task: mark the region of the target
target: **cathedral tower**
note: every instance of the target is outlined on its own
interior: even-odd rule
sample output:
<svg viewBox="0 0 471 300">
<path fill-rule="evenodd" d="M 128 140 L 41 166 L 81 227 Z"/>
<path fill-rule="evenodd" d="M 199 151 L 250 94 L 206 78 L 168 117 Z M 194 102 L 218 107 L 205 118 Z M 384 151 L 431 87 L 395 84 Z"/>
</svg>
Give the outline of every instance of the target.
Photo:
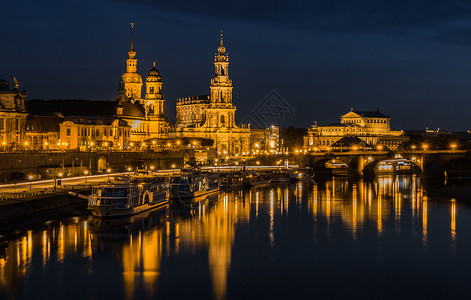
<svg viewBox="0 0 471 300">
<path fill-rule="evenodd" d="M 131 23 L 131 47 L 128 53 L 127 66 L 126 73 L 124 73 L 122 77 L 124 81 L 124 85 L 126 97 L 132 101 L 139 101 L 141 98 L 142 78 L 137 72 L 137 64 L 136 53 L 133 47 L 133 31 L 134 23 Z"/>
<path fill-rule="evenodd" d="M 220 40 L 220 44 L 217 50 L 214 63 L 215 69 L 215 77 L 211 81 L 211 102 L 223 104 L 232 105 L 232 80 L 229 79 L 229 73 L 228 69 L 229 63 L 228 54 L 226 53 L 226 49 L 223 43 L 223 33 L 221 32 Z"/>
<path fill-rule="evenodd" d="M 215 75 L 211 82 L 210 88 L 211 92 L 210 97 L 210 104 L 206 111 L 206 120 L 205 127 L 229 128 L 236 127 L 235 122 L 235 108 L 232 103 L 232 81 L 229 77 L 229 69 L 228 71 L 229 61 L 228 56 L 223 41 L 223 34 L 221 31 L 220 44 L 217 50 L 214 63 L 215 69 Z"/>
</svg>

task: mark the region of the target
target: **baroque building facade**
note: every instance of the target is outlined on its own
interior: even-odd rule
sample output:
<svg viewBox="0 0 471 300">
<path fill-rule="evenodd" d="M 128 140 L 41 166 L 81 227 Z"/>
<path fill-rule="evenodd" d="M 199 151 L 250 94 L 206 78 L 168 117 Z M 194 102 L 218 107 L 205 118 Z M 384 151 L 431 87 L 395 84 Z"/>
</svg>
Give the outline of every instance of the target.
<svg viewBox="0 0 471 300">
<path fill-rule="evenodd" d="M 182 139 L 209 139 L 213 141 L 213 145 L 208 148 L 216 150 L 219 156 L 229 157 L 250 155 L 250 139 L 251 131 L 249 125 L 236 125 L 235 116 L 236 108 L 233 104 L 232 97 L 232 81 L 229 77 L 229 57 L 223 42 L 223 35 L 221 32 L 220 44 L 215 55 L 214 64 L 215 70 L 215 74 L 210 83 L 210 94 L 208 95 L 177 99 L 176 112 L 177 110 L 177 119 L 173 131 L 169 133 L 171 138 Z"/>
<path fill-rule="evenodd" d="M 19 83 L 15 77 L 14 79 L 14 86 L 12 90 L 10 87 L 10 83 L 4 80 L 0 80 L 0 139 L 3 147 L 15 147 L 22 146 L 25 137 L 26 121 L 27 114 L 25 106 L 26 91 L 20 91 L 19 87 Z"/>
<path fill-rule="evenodd" d="M 116 117 L 127 122 L 131 128 L 130 137 L 130 141 L 138 141 L 143 142 L 150 139 L 163 139 L 168 138 L 168 133 L 169 123 L 167 119 L 164 115 L 164 99 L 162 93 L 162 88 L 163 82 L 160 73 L 154 63 L 146 78 L 145 85 L 145 96 L 142 98 L 142 93 L 143 83 L 141 75 L 137 72 L 137 63 L 136 52 L 133 46 L 133 23 L 131 23 L 132 27 L 131 38 L 131 47 L 128 53 L 128 58 L 126 64 L 126 72 L 122 75 L 116 97 Z"/>
<path fill-rule="evenodd" d="M 119 149 L 124 149 L 124 147 L 130 143 L 130 127 L 124 120 L 113 118 L 107 118 L 99 117 L 95 118 L 87 117 L 66 117 L 60 125 L 60 146 L 64 146 L 68 148 L 85 150 L 84 145 L 94 146 L 103 149 L 108 149 L 112 148 Z"/>
<path fill-rule="evenodd" d="M 397 149 L 401 144 L 408 140 L 403 131 L 390 130 L 390 116 L 384 114 L 378 111 L 355 111 L 352 107 L 351 111 L 341 116 L 341 123 L 334 123 L 322 126 L 318 126 L 316 122 L 310 127 L 307 134 L 304 138 L 304 150 L 311 151 L 322 151 L 331 150 L 331 147 L 343 138 L 348 137 L 355 137 L 364 142 L 364 147 L 374 147 L 378 146 L 387 148 L 393 150 Z"/>
</svg>

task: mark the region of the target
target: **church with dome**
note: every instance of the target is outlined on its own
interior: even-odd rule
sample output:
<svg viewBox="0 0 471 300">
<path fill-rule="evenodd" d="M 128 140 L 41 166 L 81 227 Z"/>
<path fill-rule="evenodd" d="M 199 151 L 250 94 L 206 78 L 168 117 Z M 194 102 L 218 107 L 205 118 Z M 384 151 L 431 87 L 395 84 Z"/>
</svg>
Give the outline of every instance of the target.
<svg viewBox="0 0 471 300">
<path fill-rule="evenodd" d="M 128 53 L 127 65 L 126 72 L 122 75 L 116 97 L 116 117 L 125 121 L 131 127 L 130 134 L 130 141 L 138 141 L 142 142 L 149 139 L 163 139 L 168 138 L 168 133 L 169 123 L 163 112 L 164 100 L 162 93 L 162 88 L 163 82 L 160 73 L 154 63 L 146 78 L 145 85 L 145 96 L 142 98 L 142 93 L 143 83 L 141 75 L 137 73 L 137 61 L 133 43 L 133 31 L 131 34 L 131 47 Z"/>
<path fill-rule="evenodd" d="M 236 157 L 247 157 L 266 152 L 277 153 L 279 142 L 279 132 L 276 126 L 258 129 L 250 128 L 250 124 L 237 124 L 232 94 L 233 85 L 229 75 L 229 59 L 222 32 L 214 60 L 215 75 L 210 81 L 210 90 L 208 95 L 181 98 L 177 99 L 175 124 L 170 124 L 166 112 L 164 112 L 163 79 L 154 62 L 145 78 L 138 73 L 138 62 L 134 45 L 134 24 L 131 22 L 131 41 L 126 62 L 126 71 L 121 75 L 116 95 L 112 101 L 94 101 L 74 99 L 58 100 L 38 100 L 28 101 L 28 110 L 30 114 L 26 127 L 26 139 L 32 149 L 52 149 L 59 148 L 86 151 L 95 149 L 134 150 L 151 149 L 155 151 L 164 150 L 193 149 L 202 154 L 199 160 L 203 162 L 218 158 L 225 159 Z M 52 126 L 43 126 L 46 122 Z"/>
</svg>

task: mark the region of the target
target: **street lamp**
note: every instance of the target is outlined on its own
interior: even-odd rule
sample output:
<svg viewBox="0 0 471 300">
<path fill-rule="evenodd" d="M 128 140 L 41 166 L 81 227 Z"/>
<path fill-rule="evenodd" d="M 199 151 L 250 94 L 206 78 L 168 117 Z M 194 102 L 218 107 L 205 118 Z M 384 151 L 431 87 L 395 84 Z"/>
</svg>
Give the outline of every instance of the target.
<svg viewBox="0 0 471 300">
<path fill-rule="evenodd" d="M 416 147 L 416 145 L 411 145 L 412 150 L 415 151 Z"/>
<path fill-rule="evenodd" d="M 453 143 L 449 146 L 453 149 L 451 150 L 455 150 L 457 148 L 457 144 Z"/>
<path fill-rule="evenodd" d="M 428 145 L 426 144 L 422 144 L 422 147 L 424 151 L 426 151 L 428 147 Z"/>
<path fill-rule="evenodd" d="M 85 183 L 87 183 L 87 176 L 89 172 L 87 171 L 89 170 L 85 170 L 84 172 L 85 178 Z"/>
<path fill-rule="evenodd" d="M 58 175 L 59 179 L 56 179 L 54 183 L 55 183 L 54 189 L 55 188 L 56 188 L 57 185 L 61 185 L 61 179 L 63 175 L 63 173 L 62 172 L 58 173 Z"/>
<path fill-rule="evenodd" d="M 30 192 L 32 189 L 32 181 L 33 177 L 34 176 L 30 175 L 28 177 L 30 184 Z"/>
<path fill-rule="evenodd" d="M 108 174 L 108 181 L 110 181 L 110 175 L 111 169 L 109 168 L 106 170 Z"/>
</svg>

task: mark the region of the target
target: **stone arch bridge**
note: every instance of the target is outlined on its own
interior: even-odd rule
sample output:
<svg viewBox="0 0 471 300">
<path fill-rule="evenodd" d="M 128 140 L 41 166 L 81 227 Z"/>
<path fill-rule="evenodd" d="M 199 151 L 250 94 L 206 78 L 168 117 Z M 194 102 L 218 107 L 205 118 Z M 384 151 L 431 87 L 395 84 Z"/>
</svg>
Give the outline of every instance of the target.
<svg viewBox="0 0 471 300">
<path fill-rule="evenodd" d="M 418 166 L 422 171 L 422 177 L 443 177 L 446 166 L 456 160 L 467 157 L 468 151 L 462 150 L 431 150 L 429 151 L 398 151 L 394 152 L 386 151 L 353 151 L 343 152 L 315 153 L 300 155 L 296 160 L 302 165 L 317 166 L 324 161 L 326 162 L 333 158 L 345 163 L 349 169 L 349 175 L 361 176 L 373 171 L 374 166 L 383 160 L 394 158 L 398 155 L 403 158 L 410 160 Z"/>
</svg>

